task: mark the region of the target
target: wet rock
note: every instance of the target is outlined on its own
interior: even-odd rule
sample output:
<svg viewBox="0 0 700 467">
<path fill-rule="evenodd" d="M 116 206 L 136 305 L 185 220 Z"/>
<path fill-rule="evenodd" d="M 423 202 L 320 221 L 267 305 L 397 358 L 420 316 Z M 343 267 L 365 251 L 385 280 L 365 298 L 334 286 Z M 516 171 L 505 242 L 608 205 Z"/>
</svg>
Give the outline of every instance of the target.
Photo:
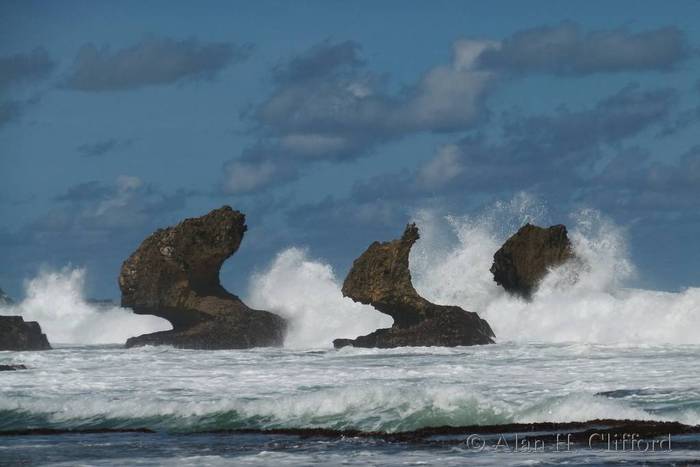
<svg viewBox="0 0 700 467">
<path fill-rule="evenodd" d="M 9 365 L 0 365 L 0 371 L 10 371 L 25 370 L 28 368 L 24 365 L 20 364 L 13 364 Z"/>
<path fill-rule="evenodd" d="M 336 339 L 334 343 L 335 348 L 346 346 L 387 348 L 402 346 L 455 346 L 493 343 L 494 335 L 488 323 L 473 312 L 466 311 L 456 306 L 446 306 L 434 304 L 420 296 L 413 287 L 409 267 L 409 251 L 419 236 L 418 228 L 413 223 L 406 227 L 403 236 L 399 239 L 382 243 L 374 242 L 354 263 L 344 282 L 342 290 L 343 295 L 361 303 L 371 305 L 379 311 L 392 317 L 394 322 L 391 328 L 380 329 L 368 335 L 352 339 Z"/>
<path fill-rule="evenodd" d="M 146 345 L 171 345 L 182 348 L 215 349 L 249 348 L 263 346 L 280 346 L 283 342 L 286 324 L 282 318 L 270 312 L 252 309 L 222 287 L 219 280 L 219 272 L 223 262 L 237 251 L 247 228 L 244 214 L 225 206 L 198 218 L 187 219 L 176 226 L 159 230 L 149 236 L 123 264 L 118 282 L 122 293 L 122 306 L 132 308 L 135 313 L 159 316 L 169 321 L 174 329 L 131 338 L 126 342 L 127 347 Z"/>
<path fill-rule="evenodd" d="M 494 261 L 491 270 L 495 281 L 509 292 L 529 299 L 539 283 L 551 268 L 557 266 L 574 257 L 573 250 L 564 225 L 556 225 L 546 228 L 535 226 L 528 223 L 506 241 L 502 247 L 494 255 Z"/>
<path fill-rule="evenodd" d="M 49 350 L 51 347 L 45 334 L 43 334 L 40 325 L 36 322 L 25 322 L 21 316 L 0 316 L 0 351 L 8 351 Z"/>
</svg>

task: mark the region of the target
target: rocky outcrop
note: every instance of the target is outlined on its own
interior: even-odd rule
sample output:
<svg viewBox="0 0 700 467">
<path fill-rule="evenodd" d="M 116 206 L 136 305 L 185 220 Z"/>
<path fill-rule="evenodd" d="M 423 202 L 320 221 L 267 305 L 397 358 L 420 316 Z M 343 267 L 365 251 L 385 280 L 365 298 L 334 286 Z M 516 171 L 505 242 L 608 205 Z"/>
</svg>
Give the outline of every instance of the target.
<svg viewBox="0 0 700 467">
<path fill-rule="evenodd" d="M 132 308 L 135 313 L 159 316 L 169 321 L 174 328 L 170 330 L 131 338 L 126 343 L 127 347 L 146 345 L 171 345 L 182 348 L 217 349 L 248 348 L 262 346 L 277 346 L 283 343 L 286 323 L 282 318 L 270 312 L 252 309 L 222 287 L 219 280 L 219 272 L 224 261 L 236 252 L 247 229 L 244 214 L 225 206 L 198 218 L 187 219 L 176 226 L 159 230 L 149 236 L 123 264 L 118 282 L 122 293 L 122 306 Z"/>
<path fill-rule="evenodd" d="M 0 316 L 0 351 L 8 351 L 50 350 L 51 347 L 45 334 L 43 334 L 40 325 L 36 322 L 25 322 L 21 316 Z"/>
<path fill-rule="evenodd" d="M 573 250 L 564 225 L 556 225 L 546 228 L 535 226 L 528 223 L 506 241 L 502 247 L 494 255 L 494 261 L 490 270 L 496 282 L 510 292 L 529 299 L 539 283 L 551 268 L 557 266 L 574 257 Z"/>
<path fill-rule="evenodd" d="M 352 339 L 336 339 L 333 344 L 336 348 L 351 345 L 358 347 L 373 347 L 386 348 L 404 346 L 455 346 L 493 343 L 494 335 L 488 323 L 473 312 L 466 311 L 456 306 L 445 306 L 433 304 L 419 295 L 412 285 L 409 267 L 409 251 L 419 236 L 418 228 L 413 224 L 409 224 L 400 239 L 384 243 L 374 242 L 354 263 L 344 282 L 342 290 L 343 295 L 361 303 L 371 305 L 379 311 L 392 317 L 394 322 L 391 328 L 380 329 L 368 335 Z"/>
</svg>

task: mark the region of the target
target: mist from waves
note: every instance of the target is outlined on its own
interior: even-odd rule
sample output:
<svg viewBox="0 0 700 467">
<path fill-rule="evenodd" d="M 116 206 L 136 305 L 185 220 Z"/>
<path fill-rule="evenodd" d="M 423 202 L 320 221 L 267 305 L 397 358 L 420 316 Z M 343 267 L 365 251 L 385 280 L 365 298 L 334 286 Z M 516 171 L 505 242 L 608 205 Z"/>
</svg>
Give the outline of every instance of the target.
<svg viewBox="0 0 700 467">
<path fill-rule="evenodd" d="M 0 307 L 0 315 L 20 315 L 27 321 L 38 321 L 51 344 L 108 344 L 123 343 L 130 337 L 142 334 L 172 329 L 168 321 L 154 316 L 134 314 L 131 310 L 110 304 L 98 304 L 87 301 L 85 297 L 85 287 L 86 269 L 66 267 L 60 270 L 42 269 L 36 277 L 25 282 L 25 298 L 17 304 Z"/>
<path fill-rule="evenodd" d="M 631 288 L 627 286 L 637 273 L 629 257 L 624 230 L 596 210 L 584 209 L 572 213 L 565 220 L 577 259 L 549 271 L 530 301 L 510 295 L 494 282 L 490 269 L 494 254 L 507 238 L 527 222 L 545 225 L 551 224 L 546 207 L 533 196 L 521 193 L 506 202 L 497 202 L 475 215 L 465 216 L 443 215 L 427 210 L 417 212 L 414 217 L 422 235 L 411 251 L 410 264 L 414 285 L 420 294 L 435 303 L 459 306 L 478 313 L 491 324 L 498 341 L 681 344 L 700 344 L 700 288 L 692 288 L 676 293 Z M 305 250 L 290 248 L 279 253 L 270 266 L 252 278 L 249 289 L 249 299 L 252 305 L 278 313 L 290 321 L 290 331 L 286 344 L 291 347 L 329 347 L 334 338 L 359 336 L 390 325 L 391 319 L 370 307 L 357 304 L 341 296 L 341 285 L 330 265 L 320 260 L 311 259 Z"/>
<path fill-rule="evenodd" d="M 252 277 L 247 302 L 254 308 L 266 309 L 275 312 L 288 320 L 289 324 L 284 346 L 295 348 L 321 348 L 331 346 L 333 338 L 351 338 L 370 333 L 379 328 L 390 327 L 393 322 L 392 318 L 377 311 L 370 306 L 364 305 L 342 296 L 340 283 L 331 266 L 319 260 L 310 259 L 308 251 L 293 247 L 280 252 L 266 269 Z"/>
<path fill-rule="evenodd" d="M 624 230 L 596 210 L 584 209 L 569 214 L 569 235 L 577 258 L 551 270 L 542 281 L 530 301 L 510 295 L 494 282 L 490 271 L 494 253 L 507 238 L 526 222 L 548 224 L 546 209 L 529 195 L 520 194 L 508 203 L 498 203 L 476 216 L 447 216 L 439 218 L 428 212 L 418 213 L 417 224 L 422 227 L 421 236 L 410 255 L 415 288 L 426 298 L 437 303 L 452 304 L 477 312 L 490 323 L 499 341 L 578 342 L 600 343 L 693 344 L 700 343 L 700 288 L 690 288 L 677 293 L 631 288 L 627 286 L 636 276 L 636 270 L 629 256 Z"/>
<path fill-rule="evenodd" d="M 428 210 L 417 211 L 413 217 L 422 235 L 411 251 L 410 264 L 414 286 L 423 297 L 436 303 L 459 306 L 478 313 L 490 323 L 499 342 L 578 342 L 599 343 L 700 344 L 700 288 L 693 287 L 676 293 L 631 288 L 627 286 L 635 276 L 635 268 L 628 254 L 624 230 L 595 210 L 580 210 L 559 222 L 565 222 L 578 259 L 553 269 L 544 279 L 530 301 L 509 295 L 493 281 L 490 271 L 494 253 L 508 237 L 526 222 L 548 225 L 552 222 L 544 205 L 532 196 L 521 192 L 509 201 L 496 203 L 477 214 L 465 216 L 447 215 Z M 342 296 L 340 275 L 324 260 L 313 258 L 307 249 L 292 247 L 278 253 L 268 266 L 252 275 L 245 300 L 251 307 L 273 311 L 289 321 L 285 346 L 292 348 L 330 348 L 335 338 L 352 338 L 391 326 L 392 318 Z M 52 343 L 81 344 L 123 343 L 129 337 L 172 328 L 168 322 L 155 316 L 139 315 L 115 305 L 98 305 L 85 300 L 86 269 L 66 267 L 60 270 L 43 270 L 34 278 L 25 283 L 25 299 L 15 305 L 0 307 L 0 315 L 21 315 L 27 320 L 38 321 Z"/>
</svg>

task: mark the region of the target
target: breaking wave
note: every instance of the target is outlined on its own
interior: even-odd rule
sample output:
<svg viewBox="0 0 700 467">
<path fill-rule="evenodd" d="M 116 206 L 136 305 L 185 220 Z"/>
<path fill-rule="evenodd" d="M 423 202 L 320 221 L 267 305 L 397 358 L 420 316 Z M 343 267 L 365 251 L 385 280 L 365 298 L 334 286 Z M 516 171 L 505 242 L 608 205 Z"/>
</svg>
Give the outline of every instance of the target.
<svg viewBox="0 0 700 467">
<path fill-rule="evenodd" d="M 602 343 L 693 344 L 700 343 L 700 288 L 692 288 L 676 293 L 631 288 L 627 286 L 637 273 L 628 254 L 624 230 L 595 210 L 583 209 L 570 215 L 570 236 L 578 261 L 571 261 L 550 271 L 540 284 L 531 301 L 509 295 L 493 282 L 490 271 L 494 252 L 519 226 L 528 221 L 546 223 L 546 210 L 537 206 L 530 197 L 522 195 L 510 203 L 499 203 L 482 216 L 446 217 L 437 219 L 428 212 L 417 215 L 418 226 L 425 226 L 411 256 L 411 263 L 416 289 L 429 300 L 445 304 L 455 304 L 478 313 L 490 323 L 499 341 L 578 342 Z M 453 241 L 444 242 L 451 234 Z"/>
<path fill-rule="evenodd" d="M 106 401 L 87 397 L 53 400 L 0 401 L 0 430 L 26 429 L 35 427 L 65 429 L 129 429 L 142 428 L 182 432 L 216 430 L 293 428 L 319 428 L 395 432 L 416 430 L 422 427 L 488 425 L 547 422 L 581 422 L 598 419 L 676 421 L 690 425 L 700 424 L 700 412 L 696 409 L 668 410 L 664 413 L 648 411 L 624 401 L 584 393 L 548 398 L 532 405 L 520 405 L 492 400 L 471 390 L 450 387 L 425 385 L 420 387 L 412 386 L 400 390 L 396 387 L 351 387 L 323 389 L 307 393 L 263 399 L 242 399 L 207 401 L 195 401 L 127 399 Z"/>
<path fill-rule="evenodd" d="M 635 268 L 628 255 L 624 230 L 595 210 L 579 210 L 563 221 L 570 226 L 570 235 L 578 261 L 571 261 L 549 272 L 530 301 L 509 295 L 493 281 L 490 269 L 494 253 L 525 221 L 546 225 L 552 223 L 543 204 L 527 194 L 521 194 L 508 201 L 490 206 L 480 214 L 467 216 L 442 215 L 434 211 L 418 211 L 414 217 L 422 235 L 411 252 L 410 264 L 414 285 L 421 295 L 436 303 L 459 306 L 478 313 L 490 323 L 499 341 L 677 344 L 700 344 L 700 288 L 689 288 L 677 293 L 631 288 L 627 285 L 635 278 Z M 306 250 L 293 247 L 280 252 L 266 268 L 251 277 L 247 299 L 251 306 L 276 312 L 290 322 L 285 344 L 289 348 L 328 348 L 336 338 L 353 338 L 391 325 L 392 318 L 342 296 L 340 280 L 330 265 L 321 260 L 311 258 Z M 114 305 L 97 305 L 84 300 L 85 270 L 65 268 L 59 271 L 44 271 L 25 284 L 26 298 L 19 304 L 0 308 L 0 314 L 21 314 L 25 319 L 38 321 L 52 343 L 85 344 L 123 343 L 130 336 L 170 329 L 169 322 L 153 316 L 141 316 Z"/>
<path fill-rule="evenodd" d="M 53 344 L 103 344 L 124 343 L 127 338 L 141 334 L 171 329 L 170 323 L 158 317 L 136 315 L 130 310 L 109 304 L 96 304 L 88 302 L 84 295 L 85 278 L 86 270 L 81 268 L 65 268 L 58 271 L 43 270 L 34 278 L 25 283 L 25 299 L 15 305 L 0 307 L 0 315 L 21 315 L 27 321 L 38 321 L 49 340 Z"/>
<path fill-rule="evenodd" d="M 266 270 L 253 276 L 250 287 L 248 301 L 251 306 L 272 311 L 289 320 L 289 327 L 284 346 L 295 348 L 315 348 L 330 347 L 334 338 L 350 338 L 369 333 L 377 329 L 391 326 L 393 321 L 389 316 L 379 313 L 370 306 L 362 305 L 342 296 L 340 283 L 330 265 L 310 259 L 307 252 L 298 248 L 290 248 L 279 253 Z"/>
<path fill-rule="evenodd" d="M 410 263 L 414 284 L 420 294 L 436 303 L 459 306 L 478 313 L 490 323 L 499 341 L 620 343 L 669 343 L 692 344 L 700 342 L 700 288 L 690 288 L 677 293 L 638 289 L 627 287 L 637 272 L 628 254 L 624 230 L 595 210 L 585 209 L 572 214 L 565 221 L 570 227 L 570 237 L 578 259 L 556 268 L 547 275 L 530 301 L 509 295 L 493 281 L 490 269 L 494 254 L 504 241 L 526 222 L 550 225 L 546 207 L 530 195 L 520 194 L 508 202 L 498 202 L 480 214 L 469 216 L 440 215 L 434 211 L 419 211 L 414 217 L 422 235 L 411 252 Z M 321 261 L 309 259 L 307 253 L 295 247 L 280 253 L 270 267 L 253 278 L 250 287 L 250 300 L 253 305 L 274 311 L 291 320 L 291 332 L 286 344 L 293 347 L 329 346 L 333 338 L 358 336 L 389 325 L 392 321 L 369 307 L 355 304 L 341 296 L 339 283 L 329 265 Z"/>
</svg>

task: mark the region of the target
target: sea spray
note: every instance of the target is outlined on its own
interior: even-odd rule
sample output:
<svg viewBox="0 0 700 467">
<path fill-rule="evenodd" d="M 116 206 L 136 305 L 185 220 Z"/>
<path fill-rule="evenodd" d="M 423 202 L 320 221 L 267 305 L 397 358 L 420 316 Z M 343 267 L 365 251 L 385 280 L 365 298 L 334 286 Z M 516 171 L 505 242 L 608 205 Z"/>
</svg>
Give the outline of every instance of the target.
<svg viewBox="0 0 700 467">
<path fill-rule="evenodd" d="M 253 307 L 272 311 L 286 318 L 290 322 L 284 346 L 294 348 L 316 348 L 331 347 L 334 338 L 352 338 L 369 333 L 379 328 L 390 327 L 393 321 L 389 316 L 380 313 L 370 306 L 362 305 L 342 296 L 341 286 L 330 265 L 309 258 L 307 251 L 297 248 L 290 248 L 281 252 L 265 270 L 253 276 L 251 280 L 248 302 Z"/>
<path fill-rule="evenodd" d="M 131 336 L 171 329 L 170 323 L 158 317 L 136 315 L 130 310 L 113 305 L 100 305 L 89 303 L 84 296 L 86 270 L 82 268 L 66 268 L 56 271 L 44 269 L 34 278 L 25 283 L 25 299 L 14 305 L 0 307 L 0 315 L 22 315 L 26 321 L 38 321 L 51 344 L 100 344 L 123 343 Z"/>
<path fill-rule="evenodd" d="M 496 206 L 489 209 L 499 215 L 431 218 L 431 228 L 425 229 L 410 259 L 416 289 L 426 298 L 439 303 L 454 304 L 478 313 L 490 323 L 499 341 L 508 341 L 626 343 L 671 343 L 694 344 L 700 342 L 700 288 L 692 288 L 676 293 L 637 289 L 625 287 L 635 275 L 635 268 L 628 256 L 624 230 L 597 211 L 588 208 L 571 214 L 570 236 L 577 259 L 554 269 L 544 278 L 530 301 L 508 294 L 494 282 L 489 271 L 495 251 L 517 227 L 506 234 L 502 227 L 505 214 L 511 213 L 513 217 L 522 218 L 524 213 L 516 208 L 500 209 Z M 445 234 L 440 229 L 452 230 L 454 240 L 450 248 L 444 245 Z M 423 217 L 416 216 L 420 228 Z M 530 217 L 536 220 L 541 212 Z"/>
<path fill-rule="evenodd" d="M 442 215 L 430 210 L 419 210 L 413 218 L 420 228 L 421 237 L 411 251 L 410 266 L 415 288 L 425 298 L 438 304 L 455 305 L 476 312 L 490 323 L 499 341 L 630 343 L 678 343 L 695 344 L 700 342 L 700 288 L 691 288 L 675 293 L 629 288 L 628 284 L 635 276 L 635 268 L 628 255 L 625 231 L 599 212 L 591 209 L 576 210 L 566 219 L 577 259 L 553 270 L 544 278 L 531 301 L 509 295 L 494 282 L 490 270 L 494 254 L 507 238 L 526 222 L 548 225 L 552 222 L 545 206 L 532 196 L 522 192 L 509 201 L 496 203 L 471 216 Z M 391 324 L 390 319 L 369 307 L 355 304 L 341 296 L 340 284 L 331 267 L 322 261 L 309 258 L 307 251 L 291 248 L 280 253 L 270 266 L 251 280 L 249 299 L 252 305 L 276 312 L 289 320 L 290 332 L 286 344 L 295 348 L 328 346 L 334 338 L 359 336 Z"/>
</svg>

